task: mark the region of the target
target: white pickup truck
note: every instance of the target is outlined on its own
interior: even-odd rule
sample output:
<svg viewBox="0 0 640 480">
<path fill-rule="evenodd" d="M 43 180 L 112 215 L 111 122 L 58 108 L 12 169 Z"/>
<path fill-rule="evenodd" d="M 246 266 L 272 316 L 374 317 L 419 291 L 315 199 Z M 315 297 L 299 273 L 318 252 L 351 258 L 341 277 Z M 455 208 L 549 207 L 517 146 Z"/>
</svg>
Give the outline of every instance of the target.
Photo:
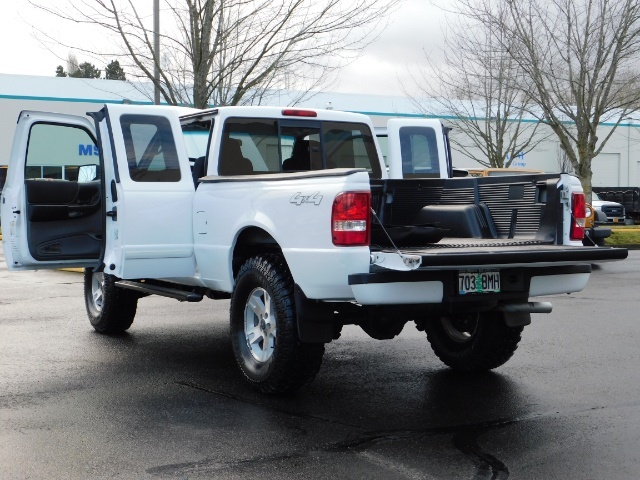
<svg viewBox="0 0 640 480">
<path fill-rule="evenodd" d="M 227 107 L 203 111 L 182 111 L 169 107 L 108 105 L 86 118 L 26 111 L 19 116 L 1 205 L 4 253 L 9 270 L 85 267 L 85 303 L 90 322 L 99 333 L 127 331 L 134 319 L 139 298 L 153 293 L 186 301 L 231 298 L 230 325 L 234 355 L 246 379 L 266 393 L 291 391 L 313 380 L 320 368 L 325 344 L 339 337 L 342 326 L 355 323 L 375 339 L 394 338 L 410 320 L 425 333 L 436 355 L 451 368 L 474 371 L 496 368 L 510 359 L 533 312 L 549 313 L 551 304 L 530 301 L 530 297 L 579 291 L 587 285 L 592 262 L 624 259 L 625 249 L 581 247 L 584 195 L 559 175 L 510 177 L 389 179 L 369 117 L 345 112 L 267 107 Z M 35 178 L 49 159 L 60 158 L 79 149 L 94 154 L 92 164 L 71 168 L 65 180 Z"/>
</svg>

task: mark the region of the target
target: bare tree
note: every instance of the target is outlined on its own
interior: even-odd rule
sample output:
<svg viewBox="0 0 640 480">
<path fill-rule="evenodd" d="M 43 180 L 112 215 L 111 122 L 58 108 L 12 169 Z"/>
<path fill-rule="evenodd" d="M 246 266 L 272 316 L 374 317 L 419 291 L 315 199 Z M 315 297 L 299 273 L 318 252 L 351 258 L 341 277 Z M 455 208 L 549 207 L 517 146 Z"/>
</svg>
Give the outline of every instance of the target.
<svg viewBox="0 0 640 480">
<path fill-rule="evenodd" d="M 413 77 L 419 92 L 427 101 L 412 96 L 412 101 L 420 111 L 433 115 L 452 115 L 455 126 L 451 135 L 453 148 L 487 167 L 509 167 L 515 159 L 524 155 L 536 147 L 544 138 L 538 130 L 539 121 L 531 116 L 525 119 L 527 102 L 531 99 L 519 86 L 526 81 L 519 66 L 504 48 L 503 32 L 472 17 L 457 15 L 449 23 L 442 53 L 442 62 L 437 64 L 426 55 L 429 71 L 421 70 L 419 75 Z M 503 16 L 509 12 L 503 11 Z"/>
<path fill-rule="evenodd" d="M 572 164 L 568 157 L 566 152 L 561 149 L 558 149 L 557 154 L 557 164 L 560 172 L 565 173 L 574 174 L 575 172 Z"/>
<path fill-rule="evenodd" d="M 148 12 L 139 11 L 132 0 L 76 0 L 63 5 L 34 0 L 32 4 L 56 16 L 76 23 L 96 25 L 113 35 L 136 69 L 128 67 L 129 75 L 147 78 L 154 83 L 154 67 L 158 65 L 160 72 L 159 89 L 164 100 L 171 104 L 191 104 L 200 108 L 210 105 L 231 105 L 260 103 L 266 97 L 283 88 L 305 92 L 331 82 L 331 73 L 353 59 L 355 54 L 376 37 L 385 26 L 385 18 L 401 0 L 163 0 L 161 30 L 161 52 L 154 52 L 152 22 Z"/>
<path fill-rule="evenodd" d="M 71 52 L 69 52 L 67 58 L 66 62 L 67 68 L 67 72 L 68 74 L 72 74 L 78 71 L 79 69 L 79 63 L 76 56 Z"/>
<path fill-rule="evenodd" d="M 640 40 L 640 2 L 635 0 L 488 0 L 457 0 L 463 13 L 502 32 L 502 45 L 518 63 L 530 83 L 521 87 L 530 94 L 536 107 L 528 111 L 552 129 L 558 138 L 560 146 L 578 175 L 589 198 L 591 194 L 591 160 L 600 153 L 620 123 L 640 106 L 640 73 L 638 67 Z M 598 127 L 603 121 L 614 124 L 603 138 L 598 135 Z M 505 20 L 499 13 L 503 7 L 510 13 Z"/>
</svg>

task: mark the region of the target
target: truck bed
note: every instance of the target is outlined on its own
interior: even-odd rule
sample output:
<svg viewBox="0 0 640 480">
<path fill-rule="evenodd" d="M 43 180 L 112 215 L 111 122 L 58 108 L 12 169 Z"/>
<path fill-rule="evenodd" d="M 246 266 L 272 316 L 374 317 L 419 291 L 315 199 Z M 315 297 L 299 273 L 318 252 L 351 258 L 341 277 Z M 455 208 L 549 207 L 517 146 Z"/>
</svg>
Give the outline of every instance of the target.
<svg viewBox="0 0 640 480">
<path fill-rule="evenodd" d="M 373 201 L 375 216 L 372 251 L 390 253 L 395 252 L 422 257 L 419 269 L 448 269 L 489 266 L 501 267 L 526 266 L 566 266 L 626 258 L 627 252 L 623 249 L 585 247 L 580 245 L 563 245 L 561 187 L 559 174 L 449 179 L 384 180 L 372 183 Z"/>
<path fill-rule="evenodd" d="M 562 203 L 560 199 L 559 175 L 526 175 L 519 177 L 485 177 L 481 178 L 394 180 L 372 181 L 372 204 L 375 211 L 378 230 L 384 230 L 383 234 L 375 231 L 375 243 L 381 246 L 399 246 L 393 237 L 393 230 L 411 226 L 416 227 L 415 235 L 401 234 L 403 246 L 423 245 L 427 250 L 457 248 L 494 246 L 500 248 L 516 245 L 526 245 L 562 243 Z"/>
</svg>

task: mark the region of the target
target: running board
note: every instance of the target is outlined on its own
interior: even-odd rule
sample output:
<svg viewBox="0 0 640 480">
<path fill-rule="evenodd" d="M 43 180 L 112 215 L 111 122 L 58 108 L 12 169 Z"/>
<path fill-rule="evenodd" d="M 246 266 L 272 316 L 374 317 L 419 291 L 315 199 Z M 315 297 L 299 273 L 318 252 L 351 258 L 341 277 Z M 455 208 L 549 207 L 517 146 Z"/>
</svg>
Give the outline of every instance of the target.
<svg viewBox="0 0 640 480">
<path fill-rule="evenodd" d="M 172 298 L 182 301 L 193 302 L 200 302 L 203 298 L 203 294 L 193 292 L 189 292 L 178 289 L 165 287 L 143 283 L 124 280 L 119 280 L 114 283 L 118 287 L 136 291 L 141 293 L 150 294 Z"/>
</svg>

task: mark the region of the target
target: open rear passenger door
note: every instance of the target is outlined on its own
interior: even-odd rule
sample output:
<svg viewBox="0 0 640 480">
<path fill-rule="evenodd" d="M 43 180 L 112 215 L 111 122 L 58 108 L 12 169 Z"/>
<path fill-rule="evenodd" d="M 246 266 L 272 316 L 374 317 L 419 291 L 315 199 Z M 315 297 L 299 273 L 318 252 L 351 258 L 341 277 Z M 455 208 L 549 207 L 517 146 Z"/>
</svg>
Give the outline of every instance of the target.
<svg viewBox="0 0 640 480">
<path fill-rule="evenodd" d="M 109 104 L 93 115 L 97 123 L 98 137 L 102 144 L 102 154 L 105 160 L 105 205 L 106 211 L 104 272 L 122 279 L 190 279 L 197 275 L 193 245 L 193 198 L 195 190 L 184 140 L 177 110 L 167 107 L 123 105 Z"/>
<path fill-rule="evenodd" d="M 144 107 L 125 105 L 109 105 L 92 115 L 96 126 L 86 118 L 39 112 L 24 112 L 20 115 L 14 140 L 7 181 L 2 194 L 3 247 L 9 268 L 17 270 L 70 267 L 95 267 L 122 279 L 159 278 L 192 278 L 195 273 L 195 259 L 193 251 L 192 206 L 194 187 L 177 112 L 165 107 Z"/>
<path fill-rule="evenodd" d="M 8 268 L 14 270 L 71 267 L 94 267 L 98 265 L 102 254 L 104 231 L 103 189 L 99 151 L 92 123 L 86 118 L 59 114 L 25 111 L 20 114 L 16 128 L 5 186 L 2 192 L 1 204 L 4 254 Z"/>
</svg>

